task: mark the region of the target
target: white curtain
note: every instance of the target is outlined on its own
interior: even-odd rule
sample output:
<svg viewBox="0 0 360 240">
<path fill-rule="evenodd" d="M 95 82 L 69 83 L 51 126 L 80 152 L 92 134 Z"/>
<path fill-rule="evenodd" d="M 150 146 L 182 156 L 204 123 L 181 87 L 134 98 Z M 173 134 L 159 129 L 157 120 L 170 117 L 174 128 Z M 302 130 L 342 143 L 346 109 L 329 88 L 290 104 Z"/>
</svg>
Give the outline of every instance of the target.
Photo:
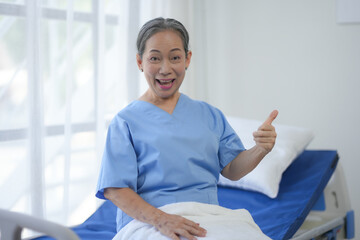
<svg viewBox="0 0 360 240">
<path fill-rule="evenodd" d="M 175 18 L 183 22 L 190 32 L 191 49 L 194 54 L 182 91 L 193 97 L 207 100 L 206 75 L 206 39 L 201 38 L 201 42 L 196 42 L 196 37 L 204 34 L 204 21 L 201 14 L 202 1 L 140 0 L 90 0 L 84 1 L 70 0 L 66 1 L 58 0 L 5 1 L 0 0 L 0 169 L 0 207 L 30 214 L 68 225 L 78 224 L 86 219 L 100 203 L 94 196 L 108 122 L 118 111 L 145 91 L 147 85 L 137 68 L 135 58 L 136 51 L 135 44 L 137 33 L 141 25 L 151 18 L 160 16 Z"/>
</svg>

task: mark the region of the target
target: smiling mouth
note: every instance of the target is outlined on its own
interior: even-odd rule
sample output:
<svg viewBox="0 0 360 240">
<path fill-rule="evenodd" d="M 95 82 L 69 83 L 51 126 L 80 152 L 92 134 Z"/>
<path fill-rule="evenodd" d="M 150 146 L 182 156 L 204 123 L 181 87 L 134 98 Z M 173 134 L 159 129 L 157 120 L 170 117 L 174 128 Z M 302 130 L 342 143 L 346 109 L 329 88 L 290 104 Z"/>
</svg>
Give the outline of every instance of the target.
<svg viewBox="0 0 360 240">
<path fill-rule="evenodd" d="M 160 88 L 164 89 L 168 89 L 172 87 L 173 85 L 173 81 L 174 83 L 175 79 L 156 79 L 156 80 L 158 83 L 160 87 Z"/>
<path fill-rule="evenodd" d="M 156 79 L 157 82 L 162 85 L 166 85 L 171 83 L 175 81 L 175 79 Z"/>
</svg>

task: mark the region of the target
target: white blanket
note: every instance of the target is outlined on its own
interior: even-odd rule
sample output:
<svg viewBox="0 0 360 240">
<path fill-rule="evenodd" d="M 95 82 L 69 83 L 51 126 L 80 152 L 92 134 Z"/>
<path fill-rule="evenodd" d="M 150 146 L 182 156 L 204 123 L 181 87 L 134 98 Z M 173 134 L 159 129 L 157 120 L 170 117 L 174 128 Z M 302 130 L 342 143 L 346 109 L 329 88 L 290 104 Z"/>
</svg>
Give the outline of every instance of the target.
<svg viewBox="0 0 360 240">
<path fill-rule="evenodd" d="M 172 214 L 180 215 L 188 219 L 200 224 L 200 226 L 206 229 L 207 233 L 206 237 L 197 237 L 197 239 L 210 240 L 238 240 L 245 239 L 260 240 L 271 239 L 265 236 L 253 220 L 249 212 L 243 209 L 233 210 L 214 205 L 192 202 L 182 202 L 166 205 L 160 208 L 163 211 Z M 113 240 L 167 240 L 170 239 L 163 235 L 153 226 L 136 220 L 133 220 L 117 233 Z"/>
</svg>

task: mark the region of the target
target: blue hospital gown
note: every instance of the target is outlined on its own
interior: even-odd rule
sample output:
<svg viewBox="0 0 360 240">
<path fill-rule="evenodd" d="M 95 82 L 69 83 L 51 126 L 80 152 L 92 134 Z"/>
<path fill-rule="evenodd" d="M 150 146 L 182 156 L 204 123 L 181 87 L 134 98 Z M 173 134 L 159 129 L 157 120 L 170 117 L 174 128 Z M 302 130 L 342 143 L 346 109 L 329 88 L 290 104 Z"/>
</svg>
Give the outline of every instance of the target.
<svg viewBox="0 0 360 240">
<path fill-rule="evenodd" d="M 116 115 L 109 126 L 96 194 L 98 198 L 104 199 L 104 189 L 110 187 L 122 188 L 129 187 L 139 194 L 144 200 L 156 207 L 171 203 L 186 201 L 193 201 L 211 204 L 218 204 L 217 193 L 217 183 L 220 171 L 237 156 L 241 151 L 245 150 L 241 140 L 230 126 L 221 111 L 204 102 L 192 100 L 182 93 L 172 115 L 148 102 L 137 100 L 131 103 Z M 132 219 L 118 208 L 117 217 L 117 227 L 118 231 Z"/>
</svg>

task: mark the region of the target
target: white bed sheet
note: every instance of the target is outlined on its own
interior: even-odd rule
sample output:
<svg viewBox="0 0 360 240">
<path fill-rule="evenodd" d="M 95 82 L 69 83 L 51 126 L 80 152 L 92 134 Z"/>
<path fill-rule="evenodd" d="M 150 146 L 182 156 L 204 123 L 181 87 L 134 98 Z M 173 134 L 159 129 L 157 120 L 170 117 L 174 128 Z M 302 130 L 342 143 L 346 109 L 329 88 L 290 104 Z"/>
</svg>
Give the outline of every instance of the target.
<svg viewBox="0 0 360 240">
<path fill-rule="evenodd" d="M 193 202 L 183 202 L 179 203 L 169 204 L 159 208 L 167 213 L 180 215 L 195 222 L 199 223 L 201 227 L 205 228 L 207 231 L 206 237 L 197 237 L 198 239 L 209 240 L 224 240 L 222 239 L 233 240 L 249 239 L 258 240 L 268 240 L 269 238 L 263 234 L 261 230 L 256 224 L 248 211 L 243 209 L 235 210 L 228 209 L 220 206 Z M 135 220 L 133 220 L 120 231 L 116 235 L 112 240 L 142 240 L 146 239 L 151 240 L 166 240 L 170 239 L 163 235 L 154 227 L 148 224 Z"/>
</svg>

